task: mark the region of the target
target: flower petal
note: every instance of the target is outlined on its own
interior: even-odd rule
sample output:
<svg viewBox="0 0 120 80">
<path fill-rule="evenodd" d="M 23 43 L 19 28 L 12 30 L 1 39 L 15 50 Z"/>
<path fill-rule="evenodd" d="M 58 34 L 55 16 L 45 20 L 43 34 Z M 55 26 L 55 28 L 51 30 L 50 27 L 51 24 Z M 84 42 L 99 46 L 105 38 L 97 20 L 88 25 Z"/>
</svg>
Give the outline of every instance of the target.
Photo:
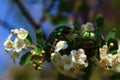
<svg viewBox="0 0 120 80">
<path fill-rule="evenodd" d="M 15 48 L 16 52 L 20 52 L 25 46 L 25 44 L 24 40 L 17 38 L 15 38 L 14 45 L 14 50 Z"/>
<path fill-rule="evenodd" d="M 66 49 L 68 46 L 66 41 L 60 41 L 56 44 L 55 49 L 55 50 L 53 51 L 58 52 L 62 49 Z"/>
<path fill-rule="evenodd" d="M 3 45 L 4 45 L 6 51 L 8 51 L 12 50 L 13 46 L 13 41 L 11 40 L 12 34 L 10 34 L 7 39 L 4 43 Z"/>
<path fill-rule="evenodd" d="M 28 35 L 28 31 L 24 30 L 26 29 L 20 28 L 17 33 L 17 37 L 24 40 L 24 38 L 25 40 Z"/>
</svg>

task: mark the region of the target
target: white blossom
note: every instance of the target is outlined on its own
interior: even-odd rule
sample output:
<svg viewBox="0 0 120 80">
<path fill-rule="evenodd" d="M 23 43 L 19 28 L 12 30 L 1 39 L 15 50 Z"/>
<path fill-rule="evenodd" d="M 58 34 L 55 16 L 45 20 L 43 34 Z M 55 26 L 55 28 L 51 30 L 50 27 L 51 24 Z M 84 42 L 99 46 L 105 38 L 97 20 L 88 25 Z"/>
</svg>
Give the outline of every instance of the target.
<svg viewBox="0 0 120 80">
<path fill-rule="evenodd" d="M 58 52 L 62 49 L 66 49 L 68 46 L 66 41 L 60 41 L 56 44 L 55 48 L 55 52 Z"/>
<path fill-rule="evenodd" d="M 20 52 L 25 46 L 25 44 L 24 40 L 17 38 L 15 38 L 14 43 L 14 48 L 16 52 Z"/>
<path fill-rule="evenodd" d="M 85 53 L 83 49 L 79 49 L 78 51 L 74 50 L 71 51 L 72 59 L 73 62 L 81 65 L 85 65 L 87 67 L 86 63 L 85 60 L 86 62 L 86 57 Z"/>
<path fill-rule="evenodd" d="M 108 66 L 112 66 L 111 67 L 115 65 L 116 64 L 116 60 L 117 56 L 116 55 L 108 54 L 106 56 L 102 57 L 100 63 L 104 63 L 104 65 Z"/>
<path fill-rule="evenodd" d="M 62 58 L 63 66 L 65 70 L 68 70 L 72 68 L 73 67 L 73 63 L 71 59 L 71 56 L 63 55 Z"/>
<path fill-rule="evenodd" d="M 103 45 L 103 47 L 99 49 L 100 54 L 100 58 L 102 58 L 107 55 L 108 50 L 108 46 L 107 45 Z"/>
<path fill-rule="evenodd" d="M 13 49 L 13 41 L 11 40 L 12 34 L 10 34 L 7 39 L 4 43 L 5 49 L 7 51 L 9 51 Z"/>
<path fill-rule="evenodd" d="M 15 32 L 17 33 L 17 37 L 24 40 L 24 38 L 25 40 L 28 35 L 28 31 L 24 30 L 26 29 L 20 28 L 18 31 L 16 28 Z"/>
<path fill-rule="evenodd" d="M 59 64 L 61 60 L 61 56 L 59 52 L 55 52 L 51 54 L 51 60 L 53 64 Z"/>
<path fill-rule="evenodd" d="M 81 28 L 82 32 L 89 31 L 94 31 L 95 29 L 92 23 L 91 22 L 87 22 L 86 24 L 81 25 Z"/>
</svg>

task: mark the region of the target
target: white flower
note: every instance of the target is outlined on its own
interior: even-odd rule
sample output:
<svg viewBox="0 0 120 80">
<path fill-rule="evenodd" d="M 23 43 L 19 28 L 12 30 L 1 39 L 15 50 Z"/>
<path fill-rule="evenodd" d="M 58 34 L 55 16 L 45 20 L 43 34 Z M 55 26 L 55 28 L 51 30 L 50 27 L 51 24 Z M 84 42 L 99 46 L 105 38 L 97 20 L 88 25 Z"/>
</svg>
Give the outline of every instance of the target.
<svg viewBox="0 0 120 80">
<path fill-rule="evenodd" d="M 117 62 L 120 63 L 120 54 L 116 54 L 117 56 Z"/>
<path fill-rule="evenodd" d="M 58 65 L 59 64 L 61 60 L 61 56 L 59 52 L 54 52 L 56 53 L 52 53 L 51 56 L 51 60 L 53 64 L 57 64 Z"/>
<path fill-rule="evenodd" d="M 107 45 L 103 45 L 103 47 L 99 49 L 100 54 L 100 58 L 102 58 L 107 55 L 108 50 L 108 46 Z"/>
<path fill-rule="evenodd" d="M 102 57 L 100 63 L 104 63 L 104 65 L 108 66 L 112 66 L 111 67 L 115 65 L 116 63 L 116 58 L 117 56 L 116 55 L 108 54 L 106 56 Z"/>
<path fill-rule="evenodd" d="M 81 25 L 81 28 L 82 32 L 89 31 L 94 31 L 95 29 L 92 23 L 88 22 L 85 24 Z"/>
<path fill-rule="evenodd" d="M 62 49 L 66 49 L 68 46 L 66 41 L 60 41 L 56 44 L 55 48 L 55 52 L 58 52 Z"/>
<path fill-rule="evenodd" d="M 71 51 L 72 59 L 73 62 L 81 65 L 85 65 L 87 67 L 86 63 L 85 60 L 86 62 L 86 57 L 85 53 L 83 49 L 79 49 L 78 51 L 74 50 Z"/>
<path fill-rule="evenodd" d="M 68 70 L 72 68 L 73 67 L 73 63 L 71 59 L 71 56 L 64 55 L 63 54 L 62 59 L 64 70 Z"/>
<path fill-rule="evenodd" d="M 24 40 L 17 38 L 15 38 L 14 44 L 14 48 L 16 52 L 20 52 L 25 46 L 25 44 Z"/>
<path fill-rule="evenodd" d="M 10 51 L 13 47 L 13 41 L 11 40 L 12 34 L 10 34 L 7 39 L 4 43 L 5 49 L 6 51 Z"/>
<path fill-rule="evenodd" d="M 26 29 L 20 28 L 19 30 L 15 29 L 16 34 L 17 32 L 17 37 L 24 40 L 24 38 L 25 40 L 28 35 L 28 31 L 24 30 Z"/>
</svg>

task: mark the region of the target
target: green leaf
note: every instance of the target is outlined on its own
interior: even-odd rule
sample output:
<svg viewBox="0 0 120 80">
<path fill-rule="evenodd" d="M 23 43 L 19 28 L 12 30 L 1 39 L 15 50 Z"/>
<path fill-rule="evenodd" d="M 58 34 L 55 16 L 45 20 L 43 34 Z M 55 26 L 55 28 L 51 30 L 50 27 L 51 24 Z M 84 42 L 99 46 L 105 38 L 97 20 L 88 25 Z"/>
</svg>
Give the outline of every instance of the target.
<svg viewBox="0 0 120 80">
<path fill-rule="evenodd" d="M 44 40 L 44 36 L 42 30 L 40 29 L 39 28 L 36 32 L 36 38 L 38 45 L 43 45 Z"/>
<path fill-rule="evenodd" d="M 30 59 L 32 54 L 29 52 L 25 53 L 21 58 L 19 64 L 22 65 L 23 65 L 31 63 Z"/>
<path fill-rule="evenodd" d="M 36 55 L 40 55 L 43 48 L 41 47 L 38 48 L 37 46 L 33 51 L 34 51 Z"/>
<path fill-rule="evenodd" d="M 110 47 L 109 50 L 111 52 L 118 49 L 118 42 L 115 36 L 116 36 L 116 30 L 114 28 L 111 32 L 110 31 L 106 37 L 106 40 L 109 47 Z M 114 46 L 110 46 L 111 42 L 113 45 Z"/>
<path fill-rule="evenodd" d="M 110 38 L 107 42 L 108 46 L 110 47 L 109 50 L 111 52 L 114 50 L 118 50 L 118 42 L 116 38 Z M 112 42 L 113 46 L 110 46 L 110 45 Z"/>
<path fill-rule="evenodd" d="M 28 34 L 27 38 L 25 40 L 26 43 L 30 45 L 32 44 L 32 39 L 30 35 Z"/>
<path fill-rule="evenodd" d="M 114 55 L 115 54 L 117 54 L 117 50 L 112 50 L 114 51 L 109 52 Z"/>
<path fill-rule="evenodd" d="M 107 34 L 106 38 L 107 42 L 110 38 L 115 38 L 116 34 L 116 30 L 114 28 L 112 31 Z"/>
<path fill-rule="evenodd" d="M 100 33 L 103 31 L 104 22 L 104 19 L 102 15 L 103 14 L 98 14 L 96 18 L 96 30 L 99 34 Z"/>
</svg>

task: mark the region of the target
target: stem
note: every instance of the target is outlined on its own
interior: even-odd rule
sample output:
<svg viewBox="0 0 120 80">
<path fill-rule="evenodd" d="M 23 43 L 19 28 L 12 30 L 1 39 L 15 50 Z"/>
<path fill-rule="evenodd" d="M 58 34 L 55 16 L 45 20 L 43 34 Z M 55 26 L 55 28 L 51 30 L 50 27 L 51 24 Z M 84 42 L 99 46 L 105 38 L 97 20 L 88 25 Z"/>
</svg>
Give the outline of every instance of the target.
<svg viewBox="0 0 120 80">
<path fill-rule="evenodd" d="M 36 48 L 36 46 L 34 45 L 25 45 L 28 47 L 32 48 Z"/>
</svg>

